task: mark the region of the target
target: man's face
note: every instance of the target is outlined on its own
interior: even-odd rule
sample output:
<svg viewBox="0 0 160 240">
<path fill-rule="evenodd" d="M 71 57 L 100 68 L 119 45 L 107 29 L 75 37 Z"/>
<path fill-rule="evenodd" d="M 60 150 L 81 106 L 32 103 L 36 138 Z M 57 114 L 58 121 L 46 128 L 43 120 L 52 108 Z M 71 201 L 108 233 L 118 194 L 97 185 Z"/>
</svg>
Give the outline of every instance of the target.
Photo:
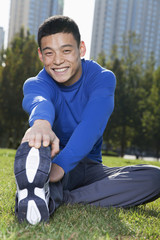
<svg viewBox="0 0 160 240">
<path fill-rule="evenodd" d="M 86 51 L 84 42 L 81 42 L 79 47 L 78 49 L 77 43 L 72 34 L 70 33 L 57 33 L 47 36 L 43 37 L 41 40 L 41 51 L 39 48 L 38 51 L 40 60 L 42 61 L 46 70 L 51 77 L 57 82 L 63 84 L 67 86 L 71 85 L 77 81 L 78 81 L 81 76 L 82 72 L 81 59 L 85 54 L 85 50 Z"/>
</svg>

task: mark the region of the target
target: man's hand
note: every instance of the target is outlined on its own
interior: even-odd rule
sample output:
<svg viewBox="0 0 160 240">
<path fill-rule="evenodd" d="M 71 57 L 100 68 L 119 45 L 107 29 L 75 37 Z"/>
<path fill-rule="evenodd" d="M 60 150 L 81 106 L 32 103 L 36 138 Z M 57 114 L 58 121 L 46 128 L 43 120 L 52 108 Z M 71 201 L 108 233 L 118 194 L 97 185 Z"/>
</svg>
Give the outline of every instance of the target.
<svg viewBox="0 0 160 240">
<path fill-rule="evenodd" d="M 50 182 L 56 182 L 60 181 L 63 177 L 64 176 L 64 172 L 63 168 L 62 168 L 56 164 L 54 162 L 51 167 L 50 176 L 49 178 Z"/>
<path fill-rule="evenodd" d="M 45 120 L 36 120 L 33 126 L 27 130 L 23 138 L 21 143 L 26 142 L 28 142 L 30 147 L 40 148 L 41 144 L 42 143 L 44 147 L 51 145 L 51 157 L 54 157 L 59 151 L 59 140 L 55 134 L 52 130 L 51 126 L 49 122 Z"/>
</svg>

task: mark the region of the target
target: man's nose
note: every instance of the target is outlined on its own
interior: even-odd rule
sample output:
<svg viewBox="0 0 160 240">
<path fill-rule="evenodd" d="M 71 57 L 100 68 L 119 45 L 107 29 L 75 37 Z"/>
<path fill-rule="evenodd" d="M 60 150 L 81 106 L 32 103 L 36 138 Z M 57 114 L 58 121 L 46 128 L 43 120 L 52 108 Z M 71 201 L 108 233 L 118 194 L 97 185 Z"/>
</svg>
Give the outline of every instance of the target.
<svg viewBox="0 0 160 240">
<path fill-rule="evenodd" d="M 54 55 L 54 57 L 53 61 L 55 65 L 59 65 L 63 63 L 64 61 L 64 59 L 62 55 L 63 54 L 57 53 Z"/>
</svg>

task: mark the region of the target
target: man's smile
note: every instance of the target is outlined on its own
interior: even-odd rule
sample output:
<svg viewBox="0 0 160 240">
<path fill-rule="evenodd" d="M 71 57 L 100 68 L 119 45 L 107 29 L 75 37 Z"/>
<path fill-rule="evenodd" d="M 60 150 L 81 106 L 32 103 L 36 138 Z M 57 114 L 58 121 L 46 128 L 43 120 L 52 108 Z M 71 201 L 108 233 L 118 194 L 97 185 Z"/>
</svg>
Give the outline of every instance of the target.
<svg viewBox="0 0 160 240">
<path fill-rule="evenodd" d="M 66 69 L 67 71 L 69 67 L 64 67 L 66 68 L 53 68 L 52 70 L 56 71 L 54 72 L 62 73 L 66 71 Z"/>
</svg>

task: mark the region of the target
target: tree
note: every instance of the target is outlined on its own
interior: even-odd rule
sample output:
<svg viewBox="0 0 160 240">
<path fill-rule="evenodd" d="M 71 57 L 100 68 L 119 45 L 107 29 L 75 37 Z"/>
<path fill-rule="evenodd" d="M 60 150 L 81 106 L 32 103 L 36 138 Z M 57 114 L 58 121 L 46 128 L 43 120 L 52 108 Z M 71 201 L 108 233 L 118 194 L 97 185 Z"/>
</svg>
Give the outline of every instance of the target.
<svg viewBox="0 0 160 240">
<path fill-rule="evenodd" d="M 150 56 L 150 57 L 143 67 L 141 67 L 141 76 L 139 84 L 139 86 L 136 91 L 137 104 L 136 109 L 137 107 L 137 111 L 135 121 L 135 132 L 134 137 L 132 141 L 132 146 L 135 146 L 135 148 L 139 148 L 141 151 L 142 152 L 146 152 L 150 147 L 150 141 L 151 135 L 147 133 L 146 129 L 144 128 L 143 119 L 142 121 L 144 112 L 148 109 L 148 103 L 147 105 L 148 98 L 151 92 L 151 90 L 153 83 L 153 74 L 155 70 L 155 60 L 153 55 Z"/>
<path fill-rule="evenodd" d="M 11 147 L 16 148 L 19 144 L 25 130 L 28 126 L 27 116 L 22 109 L 22 102 L 23 96 L 22 89 L 24 81 L 28 78 L 37 74 L 42 67 L 42 66 L 37 56 L 37 49 L 38 47 L 34 39 L 34 37 L 29 35 L 29 33 L 24 37 L 24 31 L 25 30 L 21 29 L 20 33 L 16 35 L 14 39 L 11 44 L 11 47 L 6 49 L 5 53 L 4 66 L 2 69 L 0 97 L 1 109 L 1 114 L 0 119 L 1 117 L 2 130 L 0 138 L 0 146 L 7 147 Z"/>
<path fill-rule="evenodd" d="M 140 99 L 139 91 L 141 83 L 142 77 L 142 61 L 141 54 L 137 46 L 139 43 L 139 39 L 137 39 L 135 35 L 130 33 L 126 40 L 125 38 L 121 49 L 123 54 L 123 56 L 120 60 L 117 56 L 117 47 L 113 45 L 113 50 L 110 57 L 110 61 L 107 63 L 105 63 L 104 58 L 104 54 L 99 56 L 98 61 L 100 63 L 104 63 L 104 67 L 108 66 L 115 74 L 117 79 L 117 83 L 115 95 L 115 108 L 104 134 L 104 139 L 113 146 L 120 149 L 120 155 L 123 156 L 127 147 L 133 146 L 133 141 L 134 143 L 134 148 L 137 148 L 138 142 L 134 142 L 134 140 L 138 139 L 139 133 L 140 135 L 139 129 L 141 126 L 140 110 L 138 106 Z M 132 50 L 130 47 L 130 42 L 132 42 Z"/>
<path fill-rule="evenodd" d="M 143 120 L 142 118 L 143 126 L 145 128 L 145 132 L 148 137 L 150 141 L 150 146 L 154 149 L 157 160 L 160 156 L 160 80 L 159 82 L 160 76 L 160 67 L 154 72 L 153 77 L 153 83 L 151 89 L 150 94 L 147 100 L 147 107 L 143 114 Z"/>
</svg>

